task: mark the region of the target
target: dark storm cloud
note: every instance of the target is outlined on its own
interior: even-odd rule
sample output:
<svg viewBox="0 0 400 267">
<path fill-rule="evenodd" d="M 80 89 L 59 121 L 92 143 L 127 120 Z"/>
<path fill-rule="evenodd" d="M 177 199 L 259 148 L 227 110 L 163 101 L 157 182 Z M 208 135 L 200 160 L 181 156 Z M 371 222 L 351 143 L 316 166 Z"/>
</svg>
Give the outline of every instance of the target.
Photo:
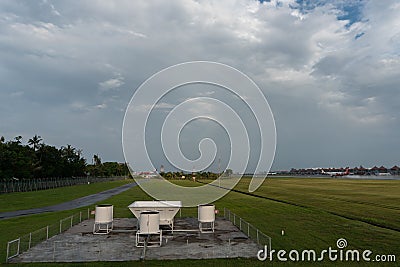
<svg viewBox="0 0 400 267">
<path fill-rule="evenodd" d="M 82 148 L 88 160 L 96 152 L 104 159 L 123 161 L 120 136 L 124 111 L 135 89 L 152 74 L 173 64 L 194 60 L 212 60 L 232 65 L 252 77 L 268 98 L 276 119 L 278 136 L 277 157 L 274 165 L 276 169 L 304 166 L 398 164 L 400 145 L 395 136 L 399 131 L 400 37 L 398 16 L 400 7 L 396 1 L 320 1 L 314 6 L 299 8 L 299 1 L 264 2 L 250 1 L 176 1 L 1 1 L 0 6 L 0 134 L 10 138 L 22 134 L 27 139 L 38 133 L 47 141 L 60 146 L 69 143 Z"/>
</svg>

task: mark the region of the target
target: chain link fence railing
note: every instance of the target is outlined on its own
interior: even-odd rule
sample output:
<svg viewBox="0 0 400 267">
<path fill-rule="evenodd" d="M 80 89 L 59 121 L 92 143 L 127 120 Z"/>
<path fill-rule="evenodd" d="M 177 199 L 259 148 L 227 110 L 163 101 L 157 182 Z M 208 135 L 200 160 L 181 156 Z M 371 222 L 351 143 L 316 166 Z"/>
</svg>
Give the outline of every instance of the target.
<svg viewBox="0 0 400 267">
<path fill-rule="evenodd" d="M 73 226 L 81 222 L 90 218 L 90 209 L 77 213 L 65 218 L 60 220 L 59 223 L 50 225 L 29 233 L 18 238 L 7 242 L 6 262 L 24 252 L 28 250 L 32 247 L 50 238 L 67 230 Z"/>
<path fill-rule="evenodd" d="M 271 249 L 272 238 L 262 232 L 257 228 L 252 225 L 239 216 L 232 212 L 228 209 L 224 208 L 224 215 L 223 213 L 224 218 L 232 222 L 232 224 L 239 228 L 246 236 L 253 240 L 259 245 L 265 248 L 267 248 L 267 254 L 268 256 Z"/>
<path fill-rule="evenodd" d="M 79 242 L 64 241 L 58 240 L 46 244 L 52 252 L 52 256 L 49 260 L 54 262 L 73 261 L 94 261 L 109 260 L 110 250 L 117 251 L 123 251 L 126 247 L 126 243 L 118 242 L 114 242 L 112 247 L 106 244 L 102 244 L 103 241 Z M 44 241 L 67 230 L 73 226 L 85 220 L 90 218 L 90 210 L 88 209 L 62 219 L 56 224 L 49 225 L 40 229 L 20 237 L 7 243 L 7 255 L 6 262 Z M 256 251 L 254 251 L 254 246 L 244 247 L 238 245 L 237 240 L 233 239 L 222 241 L 218 244 L 218 250 L 213 246 L 201 252 L 198 249 L 198 243 L 192 243 L 190 234 L 188 234 L 185 246 L 179 246 L 179 254 L 185 255 L 188 258 L 193 258 L 195 253 L 196 257 L 205 258 L 222 258 L 241 257 L 245 254 L 250 255 L 256 255 Z M 259 246 L 267 249 L 266 253 L 269 255 L 272 239 L 257 228 L 239 216 L 228 209 L 224 208 L 223 217 L 235 226 L 250 239 L 254 241 Z M 136 257 L 131 250 L 126 256 L 133 257 L 126 260 L 132 260 Z"/>
<path fill-rule="evenodd" d="M 62 178 L 45 178 L 23 179 L 19 179 L 15 178 L 11 179 L 4 179 L 0 180 L 0 194 L 4 193 L 23 192 L 43 190 L 76 185 L 83 184 L 101 182 L 111 181 L 118 180 L 122 180 L 128 178 L 125 176 L 117 176 L 113 177 L 84 177 Z"/>
</svg>

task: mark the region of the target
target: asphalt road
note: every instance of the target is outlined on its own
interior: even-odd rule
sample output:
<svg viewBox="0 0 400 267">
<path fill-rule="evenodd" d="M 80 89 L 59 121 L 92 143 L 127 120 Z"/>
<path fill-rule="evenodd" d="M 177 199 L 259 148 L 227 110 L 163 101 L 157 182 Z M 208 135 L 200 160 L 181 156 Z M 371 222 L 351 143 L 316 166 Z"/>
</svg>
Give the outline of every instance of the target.
<svg viewBox="0 0 400 267">
<path fill-rule="evenodd" d="M 60 211 L 73 209 L 87 206 L 106 199 L 110 197 L 121 193 L 133 187 L 138 185 L 134 182 L 125 185 L 94 194 L 83 197 L 66 202 L 55 205 L 44 207 L 22 210 L 13 211 L 0 213 L 0 220 L 22 216 L 37 214 L 48 212 Z"/>
</svg>

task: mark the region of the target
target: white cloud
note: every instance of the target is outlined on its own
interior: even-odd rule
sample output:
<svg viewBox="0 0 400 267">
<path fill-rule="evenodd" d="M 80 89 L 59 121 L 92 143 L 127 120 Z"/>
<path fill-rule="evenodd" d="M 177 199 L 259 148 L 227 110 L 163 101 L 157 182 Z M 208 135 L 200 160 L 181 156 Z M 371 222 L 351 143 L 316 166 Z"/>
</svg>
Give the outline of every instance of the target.
<svg viewBox="0 0 400 267">
<path fill-rule="evenodd" d="M 95 107 L 99 109 L 103 109 L 107 108 L 107 104 L 105 103 L 101 103 L 103 104 L 99 104 L 95 106 Z"/>
<path fill-rule="evenodd" d="M 10 97 L 20 97 L 24 95 L 24 92 L 22 91 L 18 91 L 16 92 L 12 92 L 10 95 Z"/>
<path fill-rule="evenodd" d="M 19 92 L 24 92 L 21 101 L 27 101 L 21 110 L 24 115 L 0 123 L 13 132 L 27 121 L 34 121 L 33 116 L 51 111 L 67 121 L 78 122 L 82 125 L 81 130 L 90 136 L 94 129 L 83 117 L 65 112 L 64 107 L 89 113 L 93 122 L 103 121 L 118 130 L 126 106 L 136 87 L 150 76 L 163 68 L 180 62 L 196 60 L 211 60 L 229 64 L 249 75 L 261 88 L 269 100 L 277 121 L 278 134 L 283 132 L 278 149 L 282 158 L 277 159 L 284 168 L 297 160 L 305 164 L 305 159 L 289 149 L 303 143 L 298 151 L 311 151 L 309 157 L 319 159 L 320 143 L 337 142 L 339 148 L 357 142 L 371 143 L 377 128 L 388 142 L 379 146 L 400 149 L 400 145 L 389 138 L 400 130 L 399 106 L 400 62 L 400 5 L 395 1 L 366 1 L 360 20 L 348 26 L 348 21 L 339 21 L 336 16 L 344 12 L 336 7 L 346 5 L 347 1 L 335 1 L 330 4 L 318 6 L 304 13 L 290 7 L 295 5 L 295 1 L 272 1 L 261 4 L 257 1 L 206 1 L 172 0 L 168 1 L 81 1 L 72 3 L 68 1 L 45 1 L 40 4 L 36 2 L 1 1 L 0 6 L 0 81 L 6 93 L 0 100 L 3 114 L 15 112 L 13 102 Z M 344 127 L 353 133 L 363 133 L 356 136 L 341 137 L 341 133 L 321 134 L 321 128 L 338 129 Z M 120 149 L 104 149 L 107 158 L 122 160 Z M 167 113 L 173 106 L 168 103 L 160 103 L 155 107 Z M 37 121 L 41 131 L 50 131 L 51 125 Z M 97 142 L 82 148 L 88 151 L 102 142 Z M 100 139 L 107 140 L 109 136 L 95 131 Z M 208 91 L 201 94 L 212 96 L 214 92 Z M 296 136 L 284 135 L 293 131 Z M 371 151 L 379 147 L 371 145 Z"/>
<path fill-rule="evenodd" d="M 216 91 L 207 91 L 203 92 L 199 92 L 195 94 L 198 96 L 210 96 L 216 93 L 214 92 Z"/>
<path fill-rule="evenodd" d="M 123 85 L 124 85 L 124 78 L 120 76 L 118 76 L 118 77 L 107 80 L 99 83 L 99 87 L 100 91 L 105 91 L 117 89 Z"/>
</svg>

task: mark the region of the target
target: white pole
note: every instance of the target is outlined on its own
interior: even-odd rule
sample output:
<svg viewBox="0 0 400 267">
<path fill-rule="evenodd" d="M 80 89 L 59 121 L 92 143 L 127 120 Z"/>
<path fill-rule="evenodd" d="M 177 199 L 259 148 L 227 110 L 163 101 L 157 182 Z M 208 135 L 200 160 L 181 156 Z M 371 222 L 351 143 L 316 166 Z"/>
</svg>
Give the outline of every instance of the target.
<svg viewBox="0 0 400 267">
<path fill-rule="evenodd" d="M 257 231 L 257 244 L 259 244 L 259 233 L 258 229 L 256 229 Z"/>
<path fill-rule="evenodd" d="M 8 260 L 9 252 L 9 248 L 10 242 L 8 242 L 7 245 L 7 249 L 6 262 L 7 264 Z"/>
<path fill-rule="evenodd" d="M 17 251 L 17 255 L 21 254 L 19 253 L 20 251 L 20 238 L 18 238 L 18 244 Z"/>
<path fill-rule="evenodd" d="M 272 247 L 271 240 L 270 236 L 269 238 L 269 251 L 271 251 Z M 268 253 L 267 255 L 269 255 Z"/>
</svg>

